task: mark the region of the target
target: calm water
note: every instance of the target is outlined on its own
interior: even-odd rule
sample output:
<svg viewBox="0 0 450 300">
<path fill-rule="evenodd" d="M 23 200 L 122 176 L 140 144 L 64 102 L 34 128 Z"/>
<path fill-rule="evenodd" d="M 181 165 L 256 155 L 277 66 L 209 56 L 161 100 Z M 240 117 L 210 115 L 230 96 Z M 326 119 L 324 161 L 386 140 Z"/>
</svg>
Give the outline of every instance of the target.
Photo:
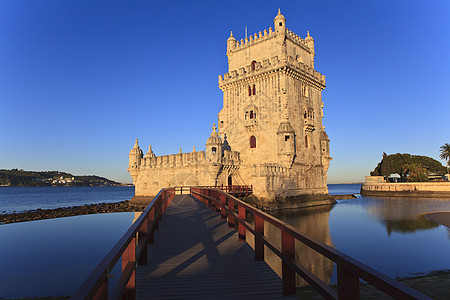
<svg viewBox="0 0 450 300">
<path fill-rule="evenodd" d="M 287 212 L 278 213 L 277 217 L 284 219 L 310 236 L 335 247 L 341 251 L 393 277 L 405 276 L 437 270 L 450 269 L 450 234 L 448 229 L 424 218 L 423 214 L 430 211 L 450 211 L 450 200 L 436 199 L 368 198 L 357 195 L 359 199 L 341 200 L 334 206 L 322 206 Z M 134 217 L 134 213 L 107 214 L 82 216 L 14 224 L 0 225 L 0 297 L 28 297 L 72 294 L 96 265 L 130 226 Z M 28 210 L 43 207 L 51 207 L 81 205 L 86 203 L 111 202 L 130 199 L 134 192 L 133 188 L 118 188 L 114 187 L 100 188 L 38 188 L 38 193 L 33 194 L 30 188 L 16 188 L 25 190 L 13 195 L 17 201 L 21 201 L 21 209 L 17 205 L 14 210 Z M 317 276 L 326 281 L 335 282 L 335 267 L 332 263 L 310 250 L 298 245 L 297 257 L 307 265 Z M 360 184 L 350 185 L 330 185 L 330 194 L 359 193 Z M 12 209 L 12 201 L 7 199 L 6 193 L 0 187 L 0 209 L 5 210 L 4 203 L 10 203 L 7 209 Z M 279 236 L 275 229 L 267 228 L 267 232 L 276 240 Z M 273 260 L 272 264 L 277 268 L 277 261 Z M 36 199 L 44 199 L 40 205 Z"/>
<path fill-rule="evenodd" d="M 37 209 L 51 209 L 61 207 L 66 207 L 105 202 L 118 202 L 131 199 L 134 194 L 134 187 L 0 187 L 0 213 L 5 213 L 20 212 Z"/>
</svg>

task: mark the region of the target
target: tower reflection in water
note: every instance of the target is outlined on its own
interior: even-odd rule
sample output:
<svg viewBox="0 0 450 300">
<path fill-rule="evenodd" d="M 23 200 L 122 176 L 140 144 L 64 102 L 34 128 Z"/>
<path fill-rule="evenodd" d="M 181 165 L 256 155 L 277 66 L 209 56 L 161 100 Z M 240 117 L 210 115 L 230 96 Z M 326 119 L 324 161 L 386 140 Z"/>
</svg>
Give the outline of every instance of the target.
<svg viewBox="0 0 450 300">
<path fill-rule="evenodd" d="M 326 244 L 333 247 L 333 245 L 329 229 L 329 213 L 334 206 L 330 205 L 320 206 L 304 208 L 296 210 L 291 210 L 275 212 L 270 213 L 275 217 L 288 223 L 305 235 L 316 241 Z M 295 251 L 295 256 L 297 261 L 307 268 L 323 282 L 329 283 L 334 269 L 334 263 L 319 253 L 296 240 Z M 264 232 L 266 237 L 275 245 L 281 249 L 281 230 L 265 221 Z M 281 277 L 281 259 L 265 247 L 265 260 L 274 271 Z M 254 237 L 247 230 L 247 242 L 254 248 Z M 308 285 L 301 277 L 297 275 L 297 286 L 300 287 Z"/>
</svg>

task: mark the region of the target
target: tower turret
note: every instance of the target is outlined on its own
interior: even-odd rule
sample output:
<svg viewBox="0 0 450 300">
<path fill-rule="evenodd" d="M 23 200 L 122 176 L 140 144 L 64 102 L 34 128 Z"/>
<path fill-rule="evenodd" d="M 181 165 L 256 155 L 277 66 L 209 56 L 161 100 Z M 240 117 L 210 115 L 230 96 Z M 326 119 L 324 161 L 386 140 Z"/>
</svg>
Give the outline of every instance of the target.
<svg viewBox="0 0 450 300">
<path fill-rule="evenodd" d="M 306 36 L 305 41 L 310 49 L 311 49 L 311 62 L 313 69 L 314 67 L 314 61 L 315 53 L 314 44 L 314 40 L 310 35 L 309 31 L 307 31 L 307 38 Z"/>
<path fill-rule="evenodd" d="M 305 40 L 308 46 L 312 51 L 313 53 L 315 52 L 314 49 L 314 39 L 310 36 L 309 29 L 307 32 L 307 38 L 306 36 Z"/>
<path fill-rule="evenodd" d="M 210 136 L 207 140 L 206 145 L 206 156 L 207 160 L 211 162 L 216 163 L 220 162 L 220 159 L 222 155 L 222 141 L 217 132 L 215 124 L 214 123 L 212 128 L 213 130 Z"/>
<path fill-rule="evenodd" d="M 150 143 L 148 151 L 145 155 L 144 158 L 149 158 L 156 157 L 156 156 L 152 150 L 152 147 Z"/>
<path fill-rule="evenodd" d="M 135 144 L 131 150 L 129 154 L 129 168 L 134 168 L 139 166 L 140 165 L 140 161 L 143 156 L 143 153 L 138 144 L 138 139 L 136 139 Z"/>
<path fill-rule="evenodd" d="M 286 20 L 284 16 L 281 13 L 280 9 L 279 8 L 278 13 L 274 20 L 274 29 L 278 43 L 283 44 L 285 40 L 286 32 Z"/>
<path fill-rule="evenodd" d="M 236 45 L 236 40 L 233 35 L 232 31 L 230 32 L 230 36 L 227 40 L 227 53 L 235 49 Z"/>
<path fill-rule="evenodd" d="M 288 120 L 285 120 L 280 123 L 277 131 L 278 153 L 279 158 L 281 163 L 287 168 L 291 168 L 295 158 L 296 149 L 295 148 L 295 132 L 292 126 Z"/>
<path fill-rule="evenodd" d="M 138 139 L 136 139 L 135 144 L 131 150 L 129 154 L 129 164 L 128 171 L 132 177 L 135 185 L 139 174 L 139 168 L 141 160 L 143 156 L 143 153 L 138 144 Z"/>
<path fill-rule="evenodd" d="M 209 163 L 209 168 L 210 184 L 216 186 L 217 184 L 218 178 L 221 172 L 222 168 L 222 143 L 221 139 L 217 133 L 215 124 L 213 124 L 211 136 L 207 139 L 206 146 L 206 159 Z"/>
</svg>

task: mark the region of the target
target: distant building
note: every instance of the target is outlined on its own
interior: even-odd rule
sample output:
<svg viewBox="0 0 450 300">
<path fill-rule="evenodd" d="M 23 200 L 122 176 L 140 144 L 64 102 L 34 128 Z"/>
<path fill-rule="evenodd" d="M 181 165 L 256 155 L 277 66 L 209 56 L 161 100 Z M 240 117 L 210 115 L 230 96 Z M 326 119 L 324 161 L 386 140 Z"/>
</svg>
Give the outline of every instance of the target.
<svg viewBox="0 0 450 300">
<path fill-rule="evenodd" d="M 274 27 L 237 41 L 231 32 L 227 41 L 228 73 L 219 76 L 219 87 L 223 92 L 223 107 L 218 116 L 218 132 L 214 125 L 211 135 L 206 142 L 206 151 L 174 154 L 156 157 L 151 147 L 144 157 L 137 140 L 129 156 L 129 171 L 134 180 L 136 196 L 154 196 L 162 187 L 186 185 L 253 185 L 254 194 L 263 201 L 281 202 L 287 199 L 318 198 L 328 195 L 327 182 L 327 171 L 331 160 L 329 148 L 329 139 L 322 124 L 323 106 L 321 92 L 325 87 L 325 76 L 314 70 L 314 39 L 308 34 L 304 40 L 286 27 L 286 20 L 279 10 L 274 20 Z"/>
</svg>

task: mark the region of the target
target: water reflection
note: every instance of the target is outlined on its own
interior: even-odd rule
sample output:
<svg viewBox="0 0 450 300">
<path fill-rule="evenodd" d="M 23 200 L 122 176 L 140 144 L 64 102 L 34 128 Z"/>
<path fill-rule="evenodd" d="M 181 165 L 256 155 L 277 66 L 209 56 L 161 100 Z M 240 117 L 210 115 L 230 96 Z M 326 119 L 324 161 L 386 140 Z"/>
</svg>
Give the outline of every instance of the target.
<svg viewBox="0 0 450 300">
<path fill-rule="evenodd" d="M 406 234 L 413 233 L 419 230 L 427 230 L 435 228 L 439 226 L 439 224 L 425 218 L 424 215 L 429 212 L 442 210 L 443 204 L 443 199 L 417 198 L 402 198 L 386 197 L 380 198 L 364 197 L 365 201 L 364 205 L 367 207 L 367 211 L 384 225 L 389 236 L 392 232 L 396 232 Z"/>
<path fill-rule="evenodd" d="M 326 206 L 319 206 L 300 209 L 275 212 L 271 213 L 276 217 L 288 223 L 296 228 L 303 234 L 317 241 L 333 246 L 333 244 L 329 229 L 329 214 L 334 206 L 328 205 Z M 295 252 L 296 260 L 308 269 L 320 279 L 326 283 L 329 283 L 334 267 L 334 263 L 319 253 L 296 240 Z M 281 237 L 280 230 L 272 225 L 265 222 L 265 234 L 269 240 L 281 249 Z M 281 260 L 269 250 L 265 247 L 265 260 L 281 278 Z M 297 275 L 297 286 L 304 286 L 308 284 Z"/>
<path fill-rule="evenodd" d="M 129 228 L 134 213 L 112 213 L 108 214 L 87 215 L 12 224 L 0 225 L 0 297 L 13 298 L 59 296 L 69 296 L 75 291 L 125 232 Z"/>
</svg>

